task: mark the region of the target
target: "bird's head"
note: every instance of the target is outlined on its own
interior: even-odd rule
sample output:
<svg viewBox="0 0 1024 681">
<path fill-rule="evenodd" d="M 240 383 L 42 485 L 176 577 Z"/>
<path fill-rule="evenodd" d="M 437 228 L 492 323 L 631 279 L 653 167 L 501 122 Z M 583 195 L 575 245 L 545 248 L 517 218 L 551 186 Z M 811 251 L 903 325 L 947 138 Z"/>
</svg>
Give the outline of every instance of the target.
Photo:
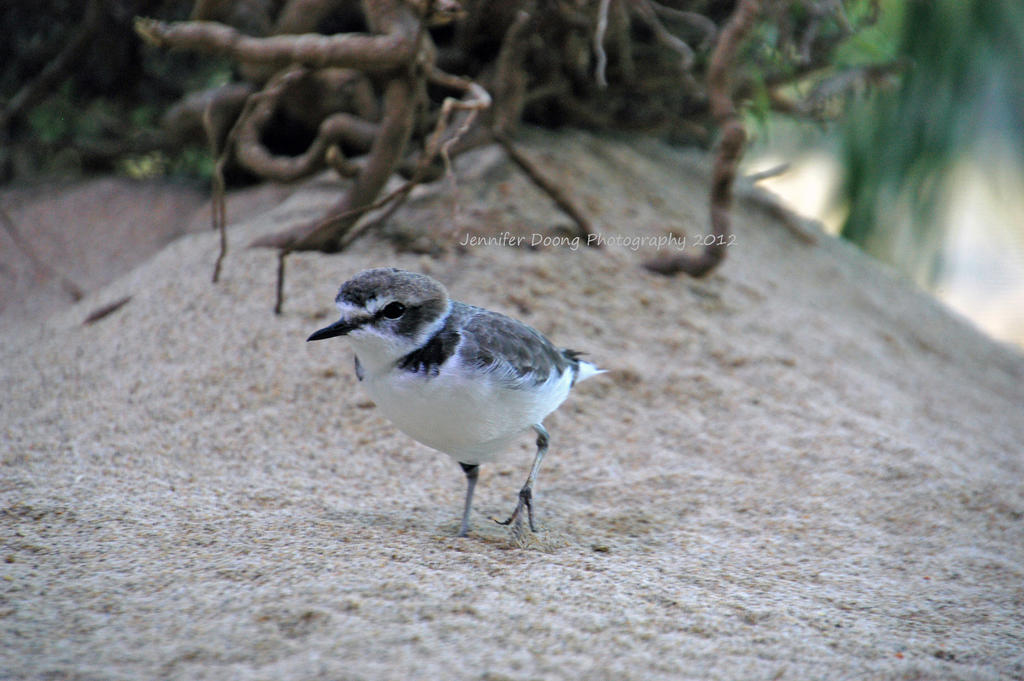
<svg viewBox="0 0 1024 681">
<path fill-rule="evenodd" d="M 342 285 L 335 302 L 342 315 L 338 321 L 313 333 L 306 341 L 321 340 L 343 335 L 350 337 L 361 360 L 369 368 L 378 365 L 390 364 L 423 345 L 442 325 L 450 307 L 448 292 L 441 283 L 425 275 L 392 268 L 376 268 L 360 272 Z"/>
</svg>

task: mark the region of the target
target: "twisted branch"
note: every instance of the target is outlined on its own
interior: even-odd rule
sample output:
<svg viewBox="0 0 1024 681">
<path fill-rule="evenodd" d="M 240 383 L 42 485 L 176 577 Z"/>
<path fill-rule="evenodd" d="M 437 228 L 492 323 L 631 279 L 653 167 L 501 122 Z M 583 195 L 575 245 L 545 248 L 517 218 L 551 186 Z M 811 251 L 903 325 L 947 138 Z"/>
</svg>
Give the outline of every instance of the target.
<svg viewBox="0 0 1024 681">
<path fill-rule="evenodd" d="M 386 113 L 365 165 L 341 200 L 330 209 L 326 217 L 310 225 L 300 225 L 274 235 L 255 240 L 251 246 L 281 248 L 289 250 L 318 250 L 326 252 L 337 252 L 346 233 L 372 204 L 401 159 L 412 131 L 414 120 L 414 83 L 411 77 L 391 79 L 384 94 L 384 109 Z"/>
<path fill-rule="evenodd" d="M 554 181 L 549 178 L 524 154 L 514 145 L 509 137 L 499 132 L 494 132 L 494 138 L 503 148 L 509 157 L 529 178 L 533 183 L 550 197 L 562 211 L 566 213 L 576 224 L 576 235 L 586 237 L 594 233 L 589 220 L 563 189 Z M 588 239 L 585 243 L 601 247 L 597 241 L 593 243 Z"/>
<path fill-rule="evenodd" d="M 339 34 L 327 36 L 318 34 L 284 35 L 259 38 L 248 36 L 229 26 L 215 22 L 197 21 L 167 23 L 139 17 L 135 25 L 136 31 L 149 42 L 160 47 L 179 48 L 230 58 L 237 61 L 258 64 L 267 64 L 281 67 L 296 64 L 312 68 L 337 67 L 354 68 L 373 73 L 386 73 L 407 65 L 416 51 L 415 41 L 409 33 L 416 26 L 403 23 L 385 35 Z"/>
<path fill-rule="evenodd" d="M 709 202 L 713 241 L 698 255 L 682 254 L 649 260 L 643 266 L 653 272 L 668 275 L 684 272 L 695 277 L 704 276 L 720 264 L 725 257 L 730 227 L 730 212 L 733 199 L 733 188 L 738 166 L 746 139 L 746 134 L 733 101 L 730 76 L 734 68 L 735 58 L 740 45 L 750 30 L 760 10 L 760 0 L 741 0 L 718 39 L 708 71 L 707 83 L 711 113 L 720 129 L 720 138 L 716 145 Z"/>
</svg>

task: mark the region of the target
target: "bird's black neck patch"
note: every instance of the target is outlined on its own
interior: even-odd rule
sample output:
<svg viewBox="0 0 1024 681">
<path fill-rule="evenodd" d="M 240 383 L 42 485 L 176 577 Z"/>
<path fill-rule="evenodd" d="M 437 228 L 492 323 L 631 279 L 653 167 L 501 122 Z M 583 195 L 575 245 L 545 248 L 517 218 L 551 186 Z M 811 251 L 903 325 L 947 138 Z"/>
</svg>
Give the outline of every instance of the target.
<svg viewBox="0 0 1024 681">
<path fill-rule="evenodd" d="M 422 372 L 428 376 L 438 376 L 440 368 L 455 352 L 460 340 L 460 335 L 456 327 L 454 315 L 449 315 L 443 327 L 436 332 L 424 345 L 401 358 L 397 363 L 397 368 L 414 373 Z"/>
</svg>

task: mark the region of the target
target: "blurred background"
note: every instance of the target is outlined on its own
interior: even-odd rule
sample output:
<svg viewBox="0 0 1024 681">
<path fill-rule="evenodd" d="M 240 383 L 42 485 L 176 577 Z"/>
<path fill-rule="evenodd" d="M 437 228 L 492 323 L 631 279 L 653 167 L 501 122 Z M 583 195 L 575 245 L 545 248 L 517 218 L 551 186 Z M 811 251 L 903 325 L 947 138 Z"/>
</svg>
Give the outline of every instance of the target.
<svg viewBox="0 0 1024 681">
<path fill-rule="evenodd" d="M 1024 4 L 1020 0 L 795 0 L 767 3 L 733 76 L 752 139 L 742 169 L 749 174 L 786 166 L 761 183 L 799 213 L 820 220 L 828 231 L 852 242 L 934 295 L 995 338 L 1024 347 Z M 3 213 L 4 277 L 23 276 L 6 262 L 15 249 L 45 251 L 18 211 L 41 181 L 75 183 L 106 176 L 173 182 L 206 192 L 215 161 L 199 119 L 205 96 L 225 102 L 228 127 L 246 97 L 263 87 L 269 76 L 225 59 L 144 45 L 132 29 L 135 16 L 216 19 L 254 37 L 281 32 L 291 2 L 266 0 L 179 1 L 171 0 L 46 0 L 35 3 L 15 1 L 0 7 L 0 31 L 11 38 L 0 45 L 0 202 Z M 714 135 L 700 87 L 718 31 L 736 7 L 735 0 L 671 0 L 490 3 L 465 0 L 443 3 L 447 17 L 430 28 L 444 69 L 481 80 L 492 72 L 516 8 L 529 6 L 544 38 L 527 42 L 521 67 L 528 92 L 521 119 L 530 124 L 628 130 L 657 135 L 674 144 L 712 147 Z M 310 146 L 318 120 L 300 120 L 312 110 L 308 91 L 297 105 L 284 106 L 264 128 L 261 142 L 271 154 L 297 156 Z M 367 30 L 359 2 L 310 2 L 323 10 L 306 30 L 331 32 Z M 228 164 L 227 183 L 239 187 L 266 179 L 241 163 Z M 594 37 L 603 16 L 607 55 L 596 52 Z M 681 56 L 693 78 L 677 78 Z M 36 277 L 55 274 L 38 261 Z"/>
<path fill-rule="evenodd" d="M 1024 3 L 1008 0 L 882 2 L 879 21 L 837 49 L 836 68 L 856 68 L 858 64 L 900 64 L 890 79 L 857 93 L 833 119 L 814 125 L 773 114 L 752 121 L 755 140 L 744 165 L 748 173 L 788 164 L 789 172 L 764 180 L 762 184 L 800 214 L 820 220 L 829 232 L 844 237 L 888 264 L 997 339 L 1024 347 L 1024 22 Z"/>
</svg>

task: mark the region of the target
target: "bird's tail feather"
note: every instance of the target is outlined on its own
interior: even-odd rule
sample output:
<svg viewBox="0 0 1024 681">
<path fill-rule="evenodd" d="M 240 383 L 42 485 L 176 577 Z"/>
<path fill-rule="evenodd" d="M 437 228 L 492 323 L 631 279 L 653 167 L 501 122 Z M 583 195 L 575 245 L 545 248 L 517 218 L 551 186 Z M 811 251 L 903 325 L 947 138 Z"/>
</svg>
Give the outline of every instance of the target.
<svg viewBox="0 0 1024 681">
<path fill-rule="evenodd" d="M 606 373 L 607 370 L 601 369 L 595 365 L 587 361 L 579 360 L 577 373 L 575 378 L 575 382 L 579 382 L 596 375 Z"/>
</svg>

